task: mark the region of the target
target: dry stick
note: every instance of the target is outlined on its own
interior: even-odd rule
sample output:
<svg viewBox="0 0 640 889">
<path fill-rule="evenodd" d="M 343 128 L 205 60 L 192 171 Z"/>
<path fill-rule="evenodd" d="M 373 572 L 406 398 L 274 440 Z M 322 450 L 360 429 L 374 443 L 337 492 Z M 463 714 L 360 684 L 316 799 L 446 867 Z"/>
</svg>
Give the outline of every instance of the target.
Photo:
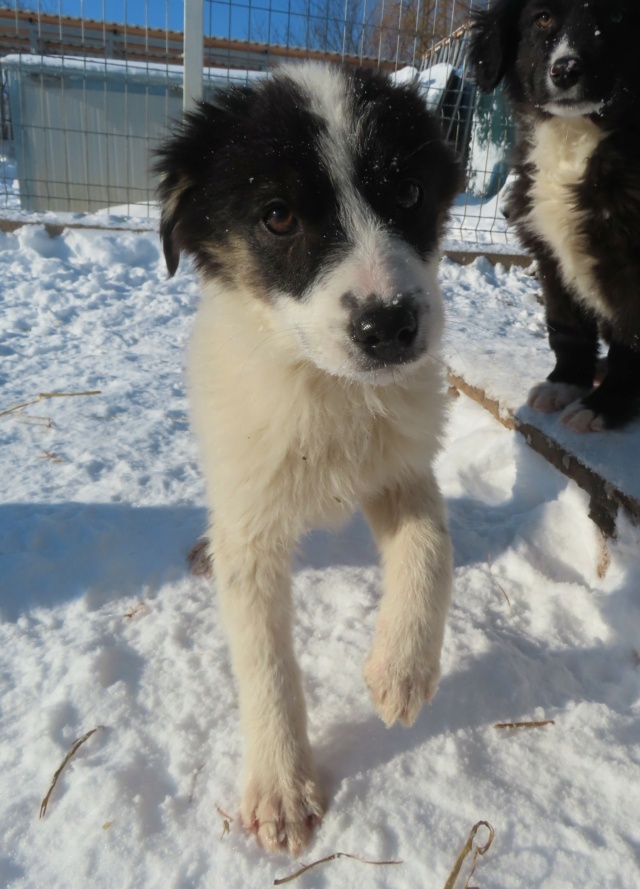
<svg viewBox="0 0 640 889">
<path fill-rule="evenodd" d="M 53 428 L 52 418 L 46 416 L 30 415 L 24 415 L 18 422 L 23 425 L 40 426 L 49 429 Z"/>
<path fill-rule="evenodd" d="M 45 450 L 40 456 L 41 459 L 46 459 L 51 461 L 51 462 L 60 464 L 65 462 L 65 459 L 59 455 Z"/>
<path fill-rule="evenodd" d="M 40 393 L 34 400 L 16 405 L 0 412 L 0 417 L 6 415 L 16 412 L 30 406 L 38 403 L 43 400 L 47 399 L 63 397 L 70 397 L 91 396 L 101 394 L 101 390 L 89 390 L 91 391 L 75 392 L 47 393 Z"/>
<path fill-rule="evenodd" d="M 489 555 L 487 558 L 488 567 L 489 571 L 489 575 L 498 588 L 503 594 L 505 598 L 510 610 L 511 608 L 511 603 L 509 598 L 504 588 L 494 575 L 493 572 L 493 564 Z"/>
<path fill-rule="evenodd" d="M 402 861 L 373 861 L 364 859 L 356 855 L 341 852 L 337 852 L 333 854 L 307 865 L 303 866 L 300 870 L 287 877 L 274 880 L 273 885 L 282 885 L 292 881 L 316 866 L 341 858 L 346 858 L 358 861 L 365 864 L 378 866 L 389 865 L 399 865 L 403 863 Z"/>
<path fill-rule="evenodd" d="M 126 619 L 131 619 L 135 616 L 141 612 L 148 613 L 149 609 L 145 602 L 141 601 L 132 610 L 122 615 Z"/>
<path fill-rule="evenodd" d="M 215 805 L 216 810 L 223 818 L 231 823 L 234 821 L 234 818 L 221 809 L 221 807 L 216 804 Z M 199 766 L 198 773 L 203 767 L 204 766 Z"/>
<path fill-rule="evenodd" d="M 58 778 L 66 765 L 76 752 L 81 745 L 92 735 L 99 729 L 103 729 L 105 726 L 100 725 L 86 733 L 74 742 L 62 763 L 55 773 L 48 791 L 41 803 L 39 817 L 43 818 L 46 812 L 50 796 L 57 782 Z"/>
<path fill-rule="evenodd" d="M 220 808 L 216 803 L 215 807 L 217 811 L 223 818 L 223 829 L 219 840 L 222 840 L 226 835 L 230 833 L 230 825 L 234 819 Z"/>
<path fill-rule="evenodd" d="M 486 821 L 480 821 L 473 826 L 464 847 L 459 854 L 452 871 L 445 885 L 444 889 L 454 889 L 455 884 L 465 859 L 473 851 L 473 841 L 479 828 L 484 825 L 489 831 L 489 837 L 484 847 L 476 846 L 471 870 L 467 878 L 465 885 L 465 889 L 467 889 L 469 881 L 475 870 L 478 856 L 486 853 L 490 846 L 495 836 L 495 832 L 492 826 Z"/>
<path fill-rule="evenodd" d="M 549 725 L 555 725 L 555 720 L 551 719 L 546 720 L 499 723 L 494 724 L 494 728 L 499 729 L 530 729 L 542 727 Z"/>
</svg>

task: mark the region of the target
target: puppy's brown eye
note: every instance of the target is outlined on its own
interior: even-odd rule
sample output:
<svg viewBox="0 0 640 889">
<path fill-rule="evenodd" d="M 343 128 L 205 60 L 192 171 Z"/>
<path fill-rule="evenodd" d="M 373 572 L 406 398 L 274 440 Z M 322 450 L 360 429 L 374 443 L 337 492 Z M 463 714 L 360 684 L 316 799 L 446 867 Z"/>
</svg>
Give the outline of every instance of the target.
<svg viewBox="0 0 640 889">
<path fill-rule="evenodd" d="M 544 30 L 549 28 L 553 24 L 554 20 L 552 14 L 548 10 L 544 10 L 539 12 L 534 19 L 534 22 L 537 27 Z"/>
<path fill-rule="evenodd" d="M 412 179 L 408 179 L 401 182 L 398 187 L 396 199 L 399 207 L 406 210 L 416 209 L 422 202 L 423 193 L 422 188 L 419 183 Z"/>
<path fill-rule="evenodd" d="M 279 236 L 292 234 L 297 230 L 298 226 L 297 220 L 290 208 L 285 204 L 280 202 L 271 205 L 267 210 L 263 218 L 263 222 L 266 228 L 272 233 Z"/>
</svg>

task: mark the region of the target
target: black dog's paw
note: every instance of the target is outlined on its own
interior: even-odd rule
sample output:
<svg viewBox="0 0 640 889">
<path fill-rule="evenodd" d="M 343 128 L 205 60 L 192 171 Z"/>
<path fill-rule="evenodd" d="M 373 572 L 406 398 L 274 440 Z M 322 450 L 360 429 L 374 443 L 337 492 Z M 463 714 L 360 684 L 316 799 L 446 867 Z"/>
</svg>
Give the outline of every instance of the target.
<svg viewBox="0 0 640 889">
<path fill-rule="evenodd" d="M 606 420 L 602 413 L 598 413 L 586 406 L 584 402 L 580 400 L 574 402 L 567 407 L 560 416 L 560 422 L 565 426 L 575 432 L 581 433 L 596 432 L 601 432 L 608 428 Z"/>
<path fill-rule="evenodd" d="M 621 393 L 606 385 L 606 381 L 594 389 L 588 396 L 569 405 L 560 416 L 560 422 L 568 428 L 578 433 L 595 432 L 619 429 L 640 416 L 640 398 L 633 393 L 625 392 Z"/>
<path fill-rule="evenodd" d="M 580 397 L 586 394 L 589 390 L 572 384 L 555 382 L 547 380 L 533 387 L 528 394 L 527 405 L 538 412 L 551 413 L 566 409 L 568 410 L 575 405 Z"/>
</svg>

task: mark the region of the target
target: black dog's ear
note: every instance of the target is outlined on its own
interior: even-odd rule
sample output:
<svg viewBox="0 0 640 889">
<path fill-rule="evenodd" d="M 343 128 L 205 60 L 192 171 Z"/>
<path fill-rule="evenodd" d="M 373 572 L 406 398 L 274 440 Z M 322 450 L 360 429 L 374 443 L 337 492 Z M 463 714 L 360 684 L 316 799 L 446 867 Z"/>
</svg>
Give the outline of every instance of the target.
<svg viewBox="0 0 640 889">
<path fill-rule="evenodd" d="M 472 19 L 472 32 L 469 55 L 472 70 L 478 87 L 484 92 L 491 92 L 498 86 L 515 56 L 518 40 L 518 21 L 522 7 L 522 0 L 495 0 L 488 9 L 475 13 Z"/>
</svg>

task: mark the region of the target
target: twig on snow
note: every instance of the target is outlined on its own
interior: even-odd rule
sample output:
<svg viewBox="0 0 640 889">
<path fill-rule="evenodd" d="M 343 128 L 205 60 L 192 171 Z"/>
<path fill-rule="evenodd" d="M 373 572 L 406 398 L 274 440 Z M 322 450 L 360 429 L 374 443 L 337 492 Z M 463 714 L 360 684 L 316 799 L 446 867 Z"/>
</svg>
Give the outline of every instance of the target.
<svg viewBox="0 0 640 889">
<path fill-rule="evenodd" d="M 294 873 L 286 877 L 273 880 L 273 885 L 282 885 L 292 881 L 316 866 L 341 858 L 348 858 L 369 865 L 379 866 L 394 865 L 399 865 L 403 863 L 402 861 L 393 860 L 387 861 L 377 861 L 367 860 L 356 855 L 342 852 L 337 852 L 303 867 Z"/>
<path fill-rule="evenodd" d="M 54 428 L 51 417 L 38 415 L 29 414 L 27 415 L 23 415 L 20 420 L 15 421 L 23 425 L 32 426 L 36 426 L 50 430 Z"/>
<path fill-rule="evenodd" d="M 472 863 L 471 869 L 466 880 L 464 889 L 468 889 L 469 885 L 469 881 L 475 870 L 478 857 L 485 854 L 493 841 L 495 834 L 494 828 L 487 821 L 479 821 L 473 826 L 465 844 L 458 856 L 450 875 L 445 885 L 444 889 L 453 889 L 466 857 L 473 851 L 474 855 Z M 482 826 L 486 827 L 490 833 L 487 842 L 482 846 L 475 846 L 475 850 L 473 843 L 478 830 Z"/>
<path fill-rule="evenodd" d="M 144 601 L 140 601 L 139 603 L 128 612 L 123 615 L 124 618 L 130 620 L 138 614 L 142 613 L 146 614 L 149 613 L 149 609 L 147 605 Z"/>
<path fill-rule="evenodd" d="M 511 609 L 511 603 L 509 597 L 501 583 L 497 579 L 493 573 L 493 566 L 492 561 L 490 555 L 487 556 L 488 572 L 490 577 L 494 583 L 502 593 L 508 605 L 509 609 Z"/>
<path fill-rule="evenodd" d="M 59 455 L 45 450 L 40 456 L 41 459 L 49 460 L 51 462 L 60 464 L 65 462 L 65 459 Z"/>
<path fill-rule="evenodd" d="M 63 761 L 55 773 L 52 780 L 50 787 L 41 803 L 39 817 L 43 818 L 46 812 L 49 800 L 52 792 L 56 785 L 58 779 L 65 766 L 74 755 L 82 744 L 83 744 L 97 731 L 105 727 L 100 725 L 89 731 L 75 741 L 65 757 Z"/>
<path fill-rule="evenodd" d="M 25 408 L 38 403 L 43 400 L 53 398 L 70 397 L 91 396 L 101 394 L 101 390 L 90 390 L 79 392 L 63 392 L 39 393 L 35 399 L 24 403 L 13 406 L 0 412 L 0 417 L 23 410 Z"/>
<path fill-rule="evenodd" d="M 555 725 L 555 720 L 551 719 L 546 720 L 498 723 L 494 724 L 494 728 L 503 730 L 524 729 L 533 729 L 543 727 L 549 725 Z"/>
<path fill-rule="evenodd" d="M 221 841 L 230 831 L 230 826 L 233 821 L 233 817 L 229 815 L 225 812 L 216 804 L 215 806 L 216 810 L 223 818 L 223 829 L 222 833 L 220 837 Z"/>
</svg>

